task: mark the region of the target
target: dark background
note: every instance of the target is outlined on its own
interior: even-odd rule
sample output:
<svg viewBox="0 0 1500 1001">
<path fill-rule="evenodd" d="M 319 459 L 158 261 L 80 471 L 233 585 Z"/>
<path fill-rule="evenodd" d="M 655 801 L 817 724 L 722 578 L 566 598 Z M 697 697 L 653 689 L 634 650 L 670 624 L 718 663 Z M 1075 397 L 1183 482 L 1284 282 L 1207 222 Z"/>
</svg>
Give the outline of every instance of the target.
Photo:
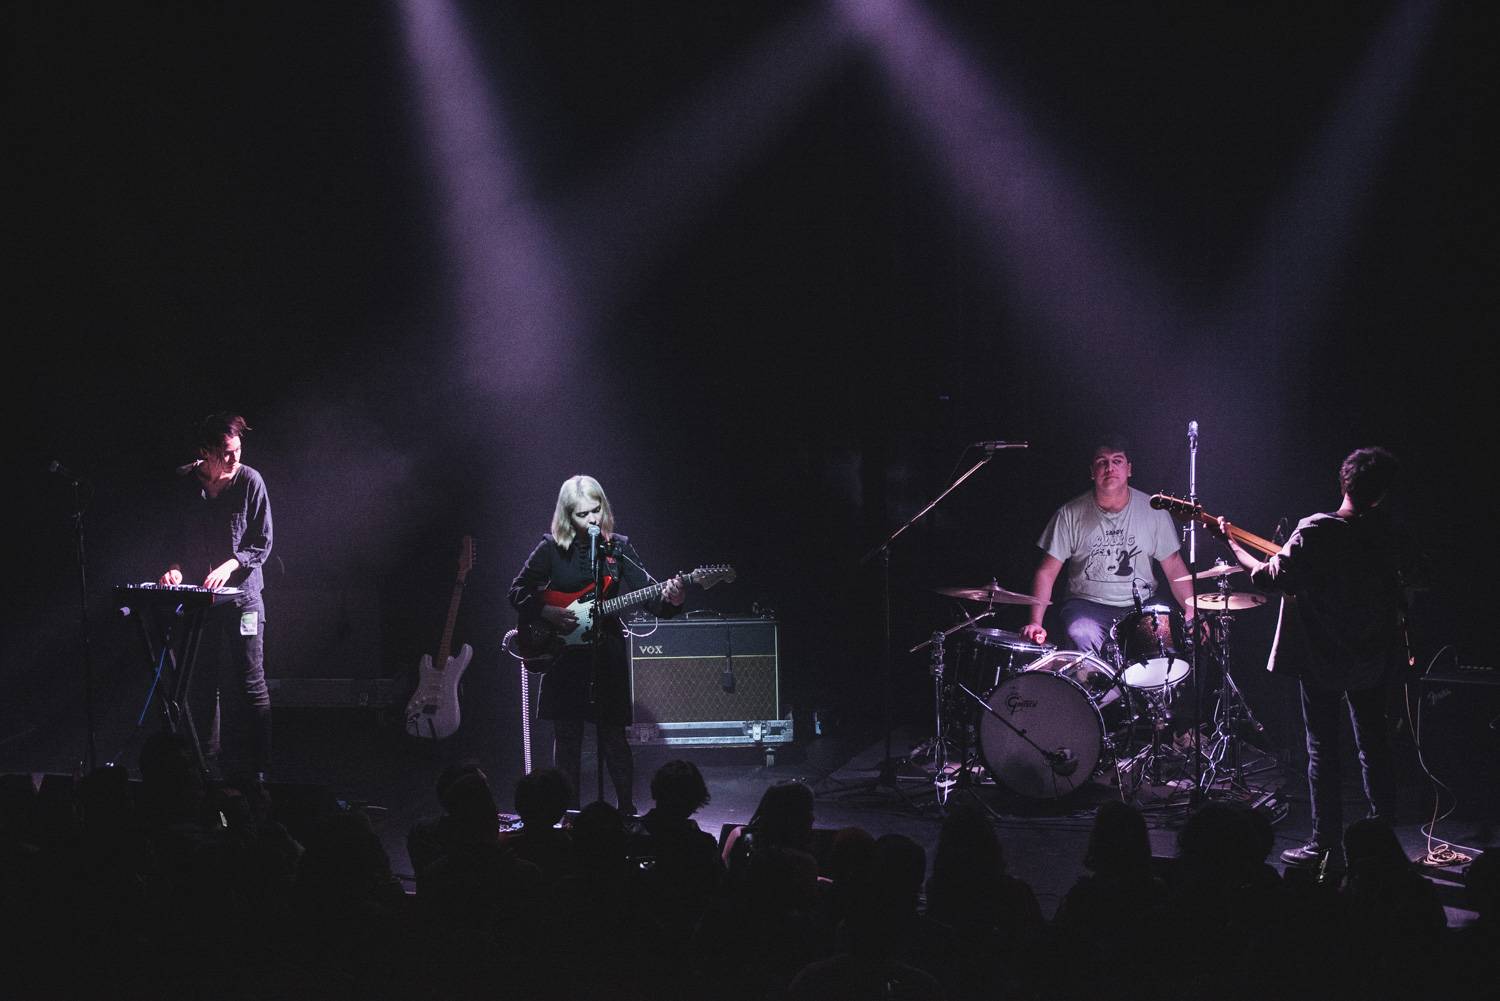
<svg viewBox="0 0 1500 1001">
<path fill-rule="evenodd" d="M 529 206 L 564 232 L 570 314 L 560 337 L 534 343 L 505 333 L 506 296 L 494 295 L 495 333 L 453 307 L 459 271 L 398 4 L 6 5 L 8 329 L 4 395 L 9 491 L 0 742 L 39 750 L 80 712 L 79 579 L 70 487 L 46 469 L 54 459 L 84 475 L 91 650 L 106 715 L 145 696 L 137 647 L 111 610 L 111 585 L 155 576 L 153 504 L 202 414 L 228 407 L 249 417 L 243 457 L 267 478 L 277 537 L 266 583 L 272 676 L 412 678 L 418 656 L 436 649 L 463 534 L 478 540 L 455 635 L 478 651 L 466 681 L 467 750 L 514 754 L 515 673 L 498 642 L 513 621 L 504 590 L 548 522 L 561 480 L 591 472 L 656 574 L 729 561 L 740 580 L 690 597 L 692 607 L 778 612 L 787 707 L 868 733 L 931 712 L 925 661 L 896 654 L 889 717 L 881 694 L 882 576 L 866 554 L 977 457 L 966 445 L 989 437 L 1030 441 L 1030 450 L 1003 452 L 895 545 L 890 562 L 893 647 L 904 650 L 957 613 L 929 587 L 999 584 L 1028 591 L 1040 530 L 1055 506 L 1085 489 L 1091 438 L 1117 428 L 1133 441 L 1134 486 L 1187 493 L 1187 421 L 1202 425 L 1197 487 L 1206 507 L 1258 533 L 1337 504 L 1336 465 L 1352 447 L 1383 443 L 1405 460 L 1397 511 L 1431 554 L 1434 576 L 1415 609 L 1419 659 L 1493 663 L 1486 508 L 1492 376 L 1480 357 L 1495 320 L 1495 14 L 1484 3 L 1321 5 L 921 5 L 1067 172 L 1060 197 L 1089 206 L 1121 257 L 1075 273 L 1065 256 L 1057 290 L 1034 287 L 1036 269 L 994 253 L 1006 236 L 941 165 L 946 155 L 1005 176 L 1005 133 L 983 120 L 947 122 L 974 146 L 941 154 L 873 50 L 830 29 L 838 10 L 803 4 L 492 4 L 462 10 Z M 1272 606 L 1241 617 L 1235 646 L 1247 697 L 1281 739 L 1295 738 L 1293 692 L 1258 672 L 1275 620 Z M 1156 278 L 1149 310 L 1070 322 L 1073 290 L 1111 268 Z M 1379 40 L 1393 34 L 1417 50 L 1354 114 L 1380 136 L 1340 128 L 1343 103 Z M 752 125 L 767 66 L 801 81 L 766 127 Z"/>
</svg>

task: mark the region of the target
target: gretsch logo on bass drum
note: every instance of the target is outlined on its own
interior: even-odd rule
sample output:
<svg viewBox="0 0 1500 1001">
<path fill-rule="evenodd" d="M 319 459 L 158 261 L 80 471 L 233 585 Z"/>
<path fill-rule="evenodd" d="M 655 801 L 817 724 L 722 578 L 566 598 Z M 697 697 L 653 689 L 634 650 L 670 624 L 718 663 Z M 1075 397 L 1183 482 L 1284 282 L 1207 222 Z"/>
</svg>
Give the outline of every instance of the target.
<svg viewBox="0 0 1500 1001">
<path fill-rule="evenodd" d="M 638 650 L 639 654 L 643 656 L 650 655 L 661 655 L 664 649 L 663 645 L 639 645 Z"/>
<path fill-rule="evenodd" d="M 1007 699 L 1005 703 L 1012 715 L 1021 709 L 1031 709 L 1035 708 L 1039 705 L 1035 700 L 1023 698 L 1019 693 L 1011 694 Z"/>
</svg>

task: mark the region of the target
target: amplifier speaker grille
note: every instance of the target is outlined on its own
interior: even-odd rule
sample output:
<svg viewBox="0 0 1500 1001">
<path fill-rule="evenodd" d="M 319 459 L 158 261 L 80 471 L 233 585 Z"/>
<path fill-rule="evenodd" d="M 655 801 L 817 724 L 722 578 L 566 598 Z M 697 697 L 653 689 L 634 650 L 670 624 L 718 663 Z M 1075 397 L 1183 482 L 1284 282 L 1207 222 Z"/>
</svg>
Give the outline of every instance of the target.
<svg viewBox="0 0 1500 1001">
<path fill-rule="evenodd" d="M 665 657 L 636 659 L 633 666 L 636 722 L 698 722 L 740 720 L 766 720 L 778 717 L 777 696 L 778 683 L 776 658 L 772 656 L 748 655 L 733 657 L 733 691 L 726 692 L 723 686 L 725 657 Z"/>
</svg>

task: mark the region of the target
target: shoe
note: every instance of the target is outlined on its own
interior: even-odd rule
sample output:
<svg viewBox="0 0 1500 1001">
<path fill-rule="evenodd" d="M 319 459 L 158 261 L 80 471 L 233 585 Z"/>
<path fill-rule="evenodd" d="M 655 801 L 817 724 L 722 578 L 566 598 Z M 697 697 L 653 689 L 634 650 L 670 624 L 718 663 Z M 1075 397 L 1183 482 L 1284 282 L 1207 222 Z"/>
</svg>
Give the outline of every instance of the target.
<svg viewBox="0 0 1500 1001">
<path fill-rule="evenodd" d="M 1281 859 L 1285 864 L 1295 866 L 1315 866 L 1323 863 L 1324 859 L 1331 855 L 1332 849 L 1323 846 L 1314 841 L 1301 846 L 1285 850 L 1280 855 Z"/>
</svg>

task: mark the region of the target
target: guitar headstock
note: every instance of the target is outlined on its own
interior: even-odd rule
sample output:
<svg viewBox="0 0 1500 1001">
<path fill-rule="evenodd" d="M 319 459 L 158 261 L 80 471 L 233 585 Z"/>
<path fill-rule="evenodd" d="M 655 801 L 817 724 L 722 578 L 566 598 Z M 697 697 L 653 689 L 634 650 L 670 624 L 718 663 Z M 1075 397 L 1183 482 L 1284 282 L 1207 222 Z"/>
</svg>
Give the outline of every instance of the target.
<svg viewBox="0 0 1500 1001">
<path fill-rule="evenodd" d="M 472 536 L 466 535 L 461 541 L 458 560 L 458 576 L 461 581 L 473 567 L 475 560 L 475 543 Z"/>
<path fill-rule="evenodd" d="M 731 565 L 723 564 L 699 567 L 687 575 L 690 581 L 705 589 L 710 588 L 720 583 L 734 582 L 737 573 Z"/>
<path fill-rule="evenodd" d="M 1152 508 L 1162 510 L 1184 517 L 1201 517 L 1203 513 L 1203 506 L 1172 495 L 1158 493 L 1151 496 L 1149 503 Z"/>
</svg>

